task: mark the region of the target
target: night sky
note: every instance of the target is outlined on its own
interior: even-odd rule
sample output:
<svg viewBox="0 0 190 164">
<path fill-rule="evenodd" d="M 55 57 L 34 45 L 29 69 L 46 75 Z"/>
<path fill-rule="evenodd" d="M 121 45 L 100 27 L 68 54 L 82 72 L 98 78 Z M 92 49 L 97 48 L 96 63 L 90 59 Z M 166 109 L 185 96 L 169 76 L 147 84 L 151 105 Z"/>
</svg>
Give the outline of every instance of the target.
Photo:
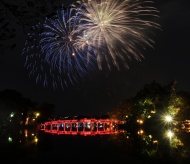
<svg viewBox="0 0 190 164">
<path fill-rule="evenodd" d="M 27 72 L 24 67 L 24 60 L 21 55 L 24 44 L 26 38 L 27 28 L 22 26 L 20 22 L 9 9 L 5 10 L 5 4 L 13 4 L 17 5 L 22 2 L 31 2 L 22 0 L 21 1 L 1 0 L 0 2 L 1 14 L 5 14 L 7 19 L 0 19 L 0 90 L 12 89 L 22 93 L 24 97 L 30 98 L 33 101 L 41 103 L 46 102 L 51 104 L 55 104 L 57 115 L 67 116 L 65 115 L 96 114 L 104 114 L 113 109 L 114 106 L 124 99 L 135 96 L 138 91 L 146 84 L 150 84 L 154 80 L 164 86 L 173 80 L 177 81 L 176 89 L 190 92 L 190 63 L 189 65 L 190 57 L 190 0 L 155 0 L 157 9 L 160 11 L 158 21 L 161 26 L 162 30 L 156 31 L 154 39 L 155 43 L 154 49 L 149 48 L 144 52 L 144 59 L 140 62 L 133 60 L 128 62 L 129 69 L 125 71 L 92 72 L 83 83 L 79 83 L 64 90 L 58 89 L 55 90 L 51 87 L 45 88 L 40 84 L 36 84 L 34 78 L 29 78 Z M 12 8 L 11 11 L 15 11 Z"/>
</svg>

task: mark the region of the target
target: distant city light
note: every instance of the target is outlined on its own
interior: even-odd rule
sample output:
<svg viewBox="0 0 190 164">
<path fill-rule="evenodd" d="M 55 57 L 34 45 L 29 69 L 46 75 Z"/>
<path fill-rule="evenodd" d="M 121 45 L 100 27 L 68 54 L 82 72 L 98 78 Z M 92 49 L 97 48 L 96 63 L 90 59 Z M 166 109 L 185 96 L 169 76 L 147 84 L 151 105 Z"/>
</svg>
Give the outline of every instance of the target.
<svg viewBox="0 0 190 164">
<path fill-rule="evenodd" d="M 36 118 L 39 117 L 40 113 L 36 113 Z"/>
<path fill-rule="evenodd" d="M 153 144 L 157 144 L 158 142 L 158 140 L 154 140 L 153 143 Z"/>
<path fill-rule="evenodd" d="M 10 137 L 8 137 L 8 142 L 12 142 L 14 140 Z"/>
<path fill-rule="evenodd" d="M 140 135 L 141 135 L 145 132 L 143 130 L 139 130 L 138 133 Z"/>
<path fill-rule="evenodd" d="M 136 121 L 140 124 L 143 124 L 143 120 L 139 119 Z"/>
<path fill-rule="evenodd" d="M 10 117 L 14 117 L 14 112 L 11 112 Z"/>
</svg>

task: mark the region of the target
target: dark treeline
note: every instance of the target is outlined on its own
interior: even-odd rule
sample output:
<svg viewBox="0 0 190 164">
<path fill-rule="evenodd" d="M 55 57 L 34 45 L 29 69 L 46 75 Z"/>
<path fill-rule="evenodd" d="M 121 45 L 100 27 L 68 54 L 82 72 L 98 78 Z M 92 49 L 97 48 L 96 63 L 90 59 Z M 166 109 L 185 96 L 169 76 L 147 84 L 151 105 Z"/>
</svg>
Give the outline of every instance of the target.
<svg viewBox="0 0 190 164">
<path fill-rule="evenodd" d="M 55 114 L 55 105 L 46 103 L 45 102 L 41 104 L 37 102 L 34 102 L 30 99 L 25 97 L 20 93 L 14 90 L 7 89 L 0 92 L 0 127 L 6 127 L 10 125 L 11 125 L 18 126 L 19 128 L 23 126 L 29 126 L 40 122 L 46 121 L 50 118 L 53 118 Z M 39 117 L 37 113 L 41 114 L 39 115 Z M 35 120 L 35 121 L 32 120 L 36 119 Z"/>
</svg>

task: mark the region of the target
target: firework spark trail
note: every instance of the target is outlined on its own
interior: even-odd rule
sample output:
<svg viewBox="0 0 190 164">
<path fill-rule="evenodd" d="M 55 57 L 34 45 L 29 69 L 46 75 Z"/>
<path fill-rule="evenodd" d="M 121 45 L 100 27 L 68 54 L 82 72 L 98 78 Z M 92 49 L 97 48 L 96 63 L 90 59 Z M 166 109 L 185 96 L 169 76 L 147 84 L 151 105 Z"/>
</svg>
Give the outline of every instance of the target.
<svg viewBox="0 0 190 164">
<path fill-rule="evenodd" d="M 127 62 L 133 58 L 140 61 L 144 56 L 142 51 L 146 50 L 146 47 L 154 47 L 154 42 L 150 37 L 153 33 L 152 29 L 160 29 L 160 25 L 154 22 L 154 21 L 158 15 L 157 9 L 151 6 L 153 1 L 129 0 L 81 0 L 76 3 L 71 5 L 71 8 L 58 11 L 56 15 L 46 19 L 44 23 L 40 23 L 33 27 L 33 32 L 29 33 L 23 53 L 26 57 L 26 62 L 25 66 L 29 71 L 30 76 L 36 76 L 36 82 L 43 82 L 45 87 L 51 83 L 55 89 L 59 84 L 63 88 L 68 82 L 72 83 L 87 74 L 90 70 L 94 70 L 97 64 L 100 70 L 107 67 L 111 70 L 112 66 L 116 67 L 119 71 L 120 67 L 128 68 Z"/>
<path fill-rule="evenodd" d="M 56 15 L 51 18 L 47 18 L 44 23 L 40 23 L 34 26 L 33 27 L 32 32 L 28 34 L 28 38 L 25 44 L 25 48 L 23 50 L 23 54 L 26 57 L 25 66 L 29 72 L 29 76 L 36 76 L 36 83 L 43 82 L 44 86 L 48 86 L 48 84 L 52 84 L 54 88 L 57 88 L 60 84 L 62 88 L 69 83 L 73 84 L 80 78 L 81 78 L 89 72 L 87 71 L 94 69 L 93 56 L 91 57 L 89 52 L 90 52 L 87 40 L 83 34 L 77 32 L 78 22 L 79 24 L 79 18 L 76 14 L 76 8 L 69 8 L 58 11 Z"/>
<path fill-rule="evenodd" d="M 82 31 L 86 32 L 87 36 L 91 36 L 91 46 L 96 47 L 95 56 L 96 56 L 99 68 L 100 70 L 104 66 L 103 64 L 107 63 L 108 68 L 111 69 L 112 64 L 113 65 L 120 69 L 121 63 L 126 68 L 128 68 L 127 60 L 133 58 L 140 61 L 144 57 L 142 51 L 148 46 L 153 48 L 154 42 L 151 38 L 150 40 L 151 29 L 158 29 L 161 27 L 153 21 L 148 19 L 153 19 L 158 16 L 158 12 L 156 8 L 152 7 L 152 1 L 130 0 L 82 0 L 77 2 L 79 4 L 84 6 L 80 8 L 78 12 L 81 16 L 79 27 Z"/>
</svg>

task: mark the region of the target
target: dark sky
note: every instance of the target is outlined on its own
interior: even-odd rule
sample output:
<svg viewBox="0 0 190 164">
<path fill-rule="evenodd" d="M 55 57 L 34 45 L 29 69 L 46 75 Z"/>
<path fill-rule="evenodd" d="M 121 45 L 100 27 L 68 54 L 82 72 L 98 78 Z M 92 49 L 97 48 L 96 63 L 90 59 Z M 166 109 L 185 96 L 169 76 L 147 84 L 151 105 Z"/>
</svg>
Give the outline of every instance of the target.
<svg viewBox="0 0 190 164">
<path fill-rule="evenodd" d="M 88 79 L 82 83 L 77 84 L 64 90 L 58 89 L 53 91 L 52 87 L 45 88 L 41 85 L 36 85 L 34 77 L 33 79 L 29 78 L 24 66 L 24 62 L 21 53 L 26 38 L 26 34 L 23 29 L 27 30 L 22 24 L 18 17 L 15 17 L 13 8 L 9 8 L 5 10 L 5 4 L 14 4 L 15 6 L 22 5 L 21 2 L 35 2 L 31 0 L 26 1 L 14 1 L 15 5 L 11 0 L 2 0 L 0 3 L 1 13 L 6 15 L 7 19 L 1 19 L 0 24 L 1 31 L 0 36 L 0 90 L 9 89 L 13 89 L 22 93 L 24 97 L 31 98 L 31 100 L 41 103 L 45 102 L 55 104 L 56 108 L 57 114 L 62 115 L 95 114 L 105 113 L 109 111 L 122 100 L 131 97 L 135 96 L 138 91 L 146 84 L 150 84 L 154 80 L 164 86 L 173 80 L 177 81 L 176 90 L 190 91 L 190 63 L 189 65 L 190 57 L 190 0 L 155 0 L 155 4 L 160 13 L 160 17 L 158 20 L 162 28 L 162 31 L 157 31 L 154 39 L 156 43 L 153 49 L 148 49 L 144 54 L 144 59 L 140 62 L 134 61 L 129 61 L 129 69 L 126 71 L 116 72 L 118 71 L 106 72 L 95 72 L 88 75 Z M 10 46 L 14 45 L 15 43 L 16 45 L 13 50 L 10 50 Z M 8 37 L 10 38 L 4 37 L 4 31 Z M 2 26 L 8 23 L 5 27 Z"/>
</svg>

